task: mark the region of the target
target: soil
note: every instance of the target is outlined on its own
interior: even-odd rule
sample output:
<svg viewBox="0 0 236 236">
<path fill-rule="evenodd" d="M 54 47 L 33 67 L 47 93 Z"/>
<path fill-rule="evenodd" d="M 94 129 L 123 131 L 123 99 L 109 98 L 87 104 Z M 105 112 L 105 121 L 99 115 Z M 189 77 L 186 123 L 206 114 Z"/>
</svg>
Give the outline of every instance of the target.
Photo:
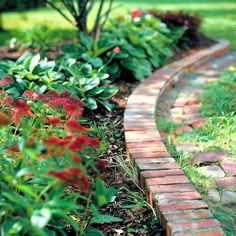
<svg viewBox="0 0 236 236">
<path fill-rule="evenodd" d="M 140 236 L 165 236 L 165 230 L 158 223 L 154 221 L 154 216 L 151 209 L 144 203 L 146 199 L 145 194 L 136 184 L 132 179 L 132 175 L 130 176 L 123 171 L 117 159 L 122 156 L 126 159 L 126 150 L 123 126 L 123 116 L 127 100 L 129 96 L 138 84 L 137 81 L 130 82 L 124 81 L 119 81 L 114 85 L 118 85 L 120 89 L 118 93 L 112 98 L 111 102 L 115 105 L 115 109 L 110 113 L 102 108 L 98 109 L 92 113 L 88 112 L 83 113 L 86 119 L 95 122 L 98 127 L 101 125 L 106 127 L 104 131 L 107 141 L 107 146 L 106 151 L 103 152 L 100 157 L 107 160 L 107 169 L 102 173 L 102 177 L 107 185 L 107 186 L 119 189 L 123 187 L 127 188 L 130 192 L 134 192 L 143 198 L 143 201 L 136 201 L 136 207 L 129 209 L 121 208 L 122 205 L 134 204 L 128 201 L 130 198 L 130 194 L 126 191 L 121 191 L 113 202 L 101 209 L 101 213 L 107 214 L 122 218 L 124 221 L 116 223 L 93 225 L 102 231 L 105 235 L 112 236 L 126 235 L 129 236 L 135 235 Z M 19 53 L 6 47 L 0 49 L 0 59 L 10 59 L 14 60 L 24 53 L 24 52 Z M 211 41 L 203 40 L 204 44 L 193 50 L 183 50 L 174 56 L 169 62 L 182 58 L 204 47 L 208 46 Z M 54 51 L 52 51 L 52 57 L 55 56 Z M 126 160 L 127 166 L 130 163 Z"/>
</svg>

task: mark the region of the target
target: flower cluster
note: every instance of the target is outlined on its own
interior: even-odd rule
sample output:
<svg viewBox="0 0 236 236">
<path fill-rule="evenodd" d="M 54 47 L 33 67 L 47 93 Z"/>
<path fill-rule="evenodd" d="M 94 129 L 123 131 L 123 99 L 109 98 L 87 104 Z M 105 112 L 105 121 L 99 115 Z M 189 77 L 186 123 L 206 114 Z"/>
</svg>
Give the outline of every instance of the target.
<svg viewBox="0 0 236 236">
<path fill-rule="evenodd" d="M 92 148 L 99 148 L 101 144 L 98 139 L 89 137 L 86 133 L 90 130 L 84 126 L 77 120 L 82 116 L 84 103 L 79 99 L 71 96 L 69 92 L 65 91 L 61 93 L 57 93 L 56 91 L 50 91 L 45 94 L 38 94 L 37 92 L 28 90 L 24 92 L 25 101 L 21 98 L 14 101 L 2 91 L 1 94 L 1 102 L 0 110 L 2 111 L 5 106 L 5 112 L 0 112 L 0 126 L 6 126 L 12 122 L 20 129 L 25 129 L 25 117 L 30 117 L 34 122 L 42 125 L 40 130 L 40 127 L 32 129 L 31 134 L 26 140 L 25 145 L 28 148 L 34 147 L 38 145 L 45 147 L 45 151 L 41 153 L 38 153 L 38 161 L 45 162 L 54 158 L 67 158 L 67 164 L 63 169 L 59 166 L 52 170 L 49 170 L 46 174 L 50 176 L 53 176 L 59 180 L 64 184 L 69 185 L 77 185 L 81 191 L 86 194 L 89 190 L 90 182 L 86 173 L 86 168 L 81 169 L 81 165 L 85 164 L 78 155 L 82 152 L 85 146 Z M 19 146 L 14 144 L 6 150 L 6 153 L 15 157 L 22 157 Z M 31 106 L 32 102 L 40 107 L 39 111 L 43 114 L 39 115 L 35 113 L 36 110 L 32 111 Z M 99 169 L 104 168 L 104 162 L 95 159 L 97 162 L 93 165 Z M 27 160 L 27 164 L 31 161 Z M 27 100 L 32 101 L 27 103 Z M 37 120 L 42 119 L 41 122 Z M 44 107 L 46 110 L 44 113 Z"/>
</svg>

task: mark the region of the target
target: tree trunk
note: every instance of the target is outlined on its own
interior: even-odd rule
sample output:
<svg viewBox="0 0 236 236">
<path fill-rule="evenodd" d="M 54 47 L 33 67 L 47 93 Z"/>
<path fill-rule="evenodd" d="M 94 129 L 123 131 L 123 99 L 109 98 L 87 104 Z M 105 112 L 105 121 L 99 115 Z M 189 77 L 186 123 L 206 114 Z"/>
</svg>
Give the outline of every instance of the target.
<svg viewBox="0 0 236 236">
<path fill-rule="evenodd" d="M 3 26 L 3 21 L 2 12 L 0 12 L 0 32 L 4 31 Z"/>
</svg>

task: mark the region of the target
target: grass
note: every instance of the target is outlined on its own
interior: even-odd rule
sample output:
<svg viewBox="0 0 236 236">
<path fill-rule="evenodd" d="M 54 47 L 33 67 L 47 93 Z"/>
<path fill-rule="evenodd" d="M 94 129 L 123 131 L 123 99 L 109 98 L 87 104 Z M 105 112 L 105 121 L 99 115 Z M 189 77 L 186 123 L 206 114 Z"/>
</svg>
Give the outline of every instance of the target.
<svg viewBox="0 0 236 236">
<path fill-rule="evenodd" d="M 227 0 L 223 1 L 219 0 L 195 0 L 190 3 L 185 0 L 149 0 L 145 1 L 137 0 L 131 0 L 127 1 L 121 0 L 116 0 L 114 6 L 114 10 L 111 15 L 112 16 L 122 15 L 130 10 L 138 8 L 141 9 L 149 9 L 154 8 L 162 11 L 173 10 L 185 10 L 191 12 L 200 14 L 203 18 L 202 31 L 207 35 L 214 38 L 224 38 L 231 41 L 233 49 L 236 49 L 236 39 L 235 41 L 236 33 L 236 7 L 235 0 Z M 0 45 L 5 44 L 7 39 L 10 39 L 13 35 L 12 31 L 19 29 L 26 29 L 38 24 L 44 23 L 48 25 L 54 30 L 63 32 L 64 38 L 72 38 L 74 34 L 73 26 L 71 25 L 55 11 L 52 9 L 41 8 L 39 9 L 21 12 L 11 12 L 3 14 L 3 24 L 6 31 L 0 34 Z M 92 12 L 89 23 L 91 23 L 95 14 Z"/>
<path fill-rule="evenodd" d="M 202 110 L 202 114 L 206 120 L 203 128 L 187 133 L 183 133 L 177 137 L 175 143 L 180 143 L 189 142 L 199 147 L 201 151 L 225 150 L 229 155 L 229 159 L 235 161 L 236 149 L 235 145 L 236 137 L 236 96 L 235 98 L 236 90 L 236 68 L 231 66 L 231 71 L 226 72 L 220 80 L 212 84 L 206 86 L 204 91 L 201 95 Z M 220 221 L 225 230 L 227 236 L 235 235 L 236 230 L 235 223 L 236 225 L 235 203 L 222 201 L 217 202 L 210 198 L 207 194 L 209 190 L 216 190 L 219 192 L 219 196 L 222 196 L 223 191 L 212 182 L 213 178 L 209 178 L 199 174 L 196 167 L 189 164 L 193 155 L 182 151 L 176 151 L 173 143 L 171 139 L 167 139 L 167 146 L 168 150 L 177 160 L 188 177 L 202 195 L 204 199 L 208 204 L 210 208 L 215 214 L 216 218 Z M 165 131 L 171 132 L 175 126 L 168 121 L 165 125 L 162 123 L 166 121 L 161 120 L 161 128 Z M 232 189 L 229 191 L 236 193 L 236 189 Z"/>
</svg>

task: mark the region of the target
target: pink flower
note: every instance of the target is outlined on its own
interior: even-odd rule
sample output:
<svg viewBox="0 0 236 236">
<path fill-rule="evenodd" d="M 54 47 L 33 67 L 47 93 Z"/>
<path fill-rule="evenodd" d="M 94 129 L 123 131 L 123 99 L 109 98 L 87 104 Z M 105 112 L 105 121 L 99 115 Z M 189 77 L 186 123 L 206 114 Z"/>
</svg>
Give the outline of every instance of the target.
<svg viewBox="0 0 236 236">
<path fill-rule="evenodd" d="M 140 17 L 144 14 L 142 11 L 138 10 L 135 10 L 131 12 L 131 15 L 133 19 Z"/>
<path fill-rule="evenodd" d="M 120 47 L 116 46 L 118 47 L 116 47 L 113 49 L 113 53 L 116 54 L 120 53 Z"/>
</svg>

